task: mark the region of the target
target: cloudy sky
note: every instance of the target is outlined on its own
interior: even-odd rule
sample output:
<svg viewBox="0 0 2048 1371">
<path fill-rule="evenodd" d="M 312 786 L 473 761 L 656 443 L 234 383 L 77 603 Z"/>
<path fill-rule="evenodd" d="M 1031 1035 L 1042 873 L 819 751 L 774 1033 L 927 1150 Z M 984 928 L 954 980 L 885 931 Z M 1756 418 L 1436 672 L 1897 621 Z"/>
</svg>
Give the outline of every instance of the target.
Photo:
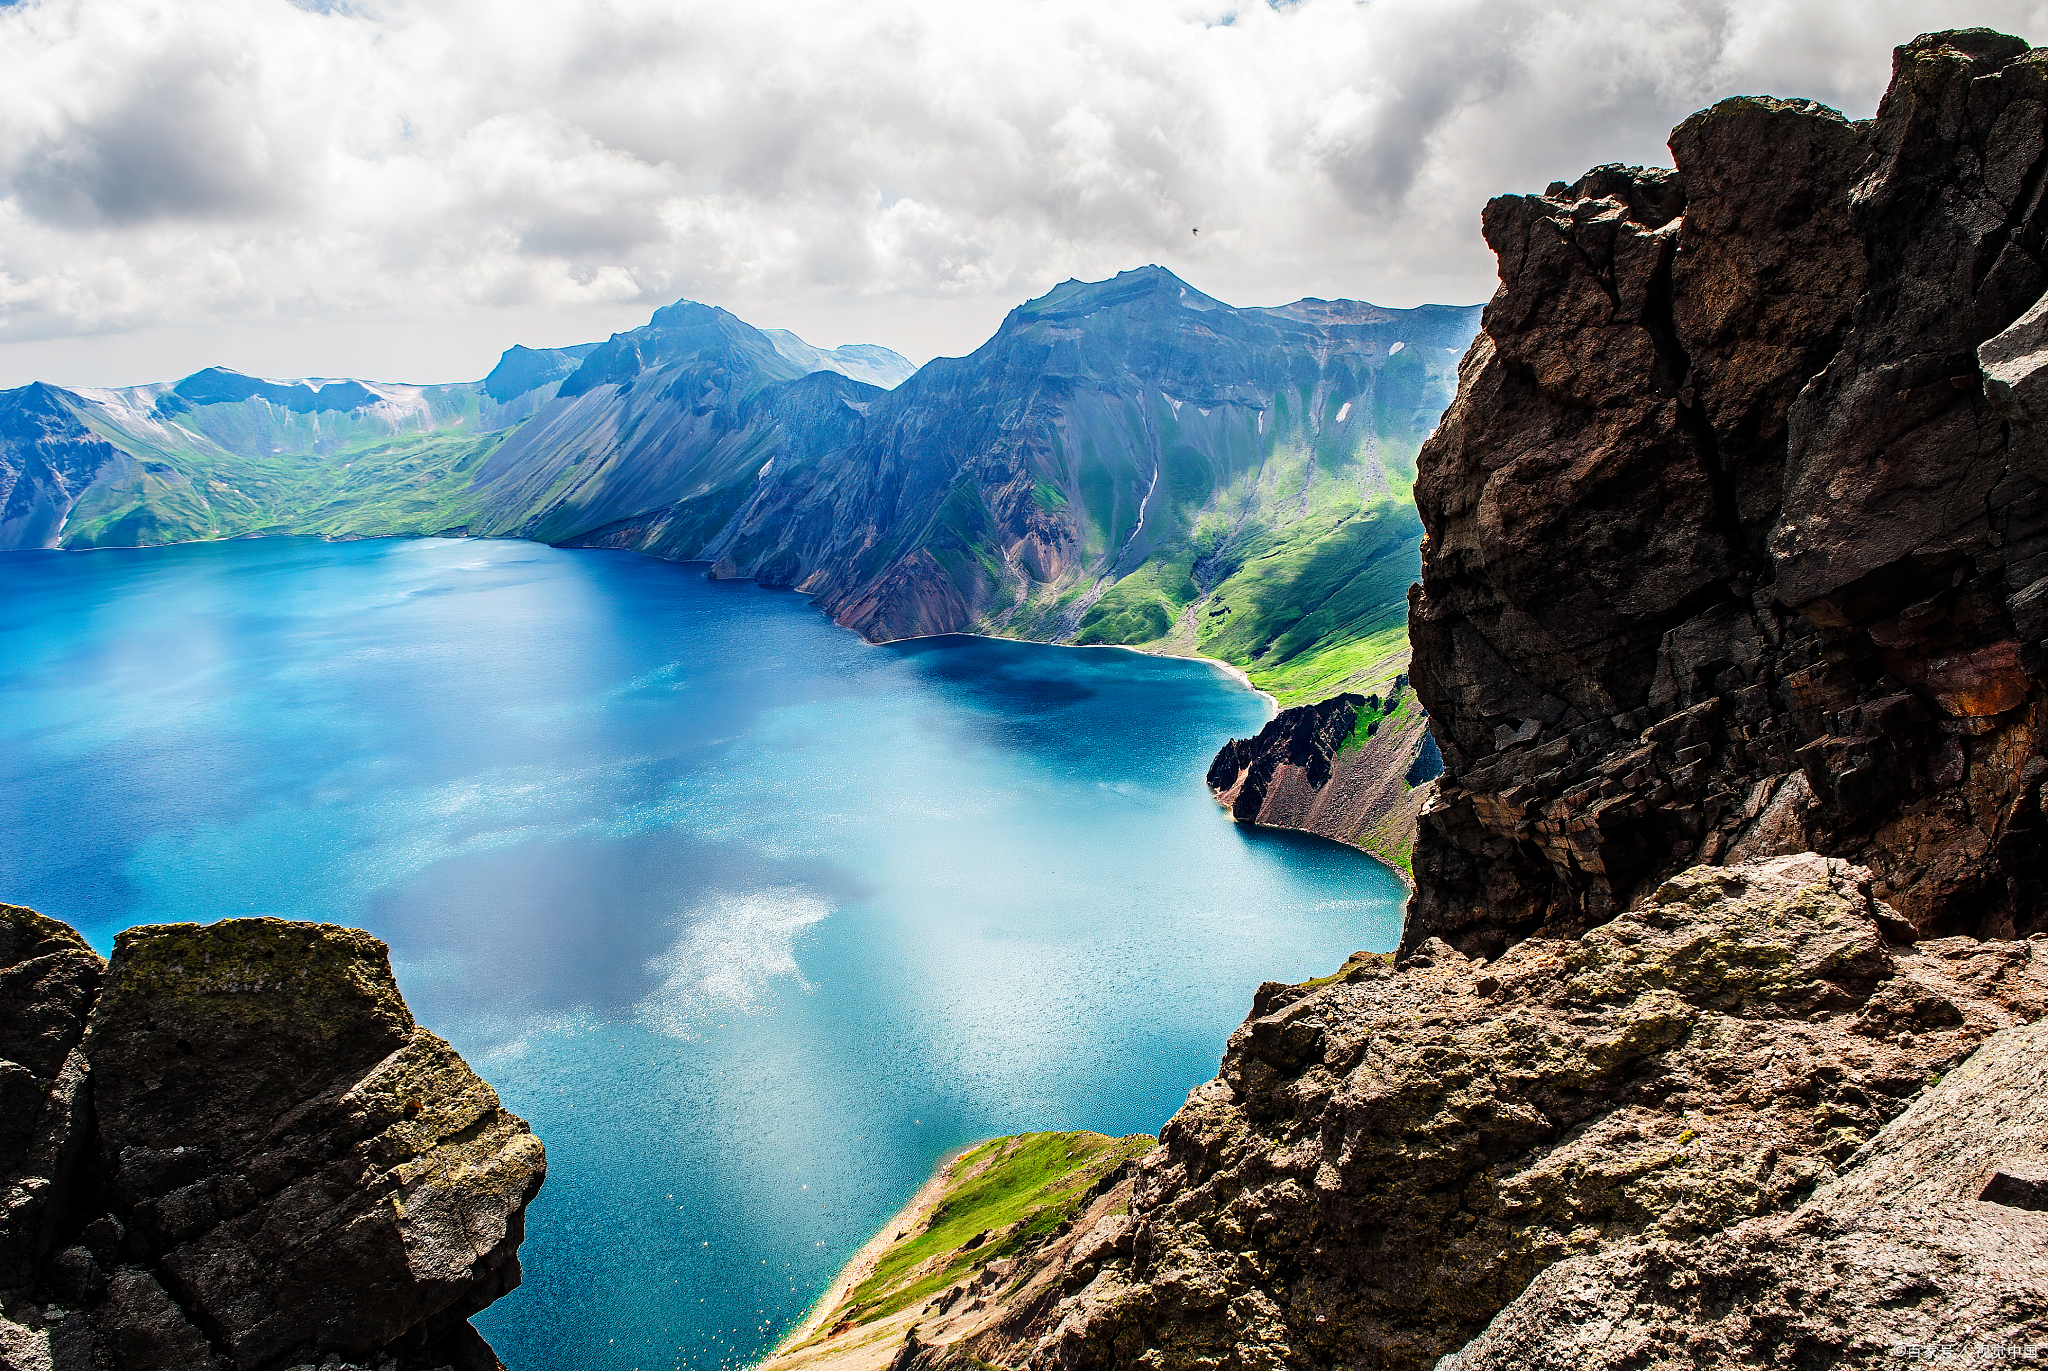
<svg viewBox="0 0 2048 1371">
<path fill-rule="evenodd" d="M 1393 305 L 1484 300 L 1494 279 L 1476 224 L 1487 195 L 1541 187 L 1603 161 L 1667 161 L 1663 137 L 1684 114 L 1731 93 L 1804 94 L 1867 117 L 1884 89 L 1892 46 L 1924 30 L 1983 23 L 2048 42 L 2048 0 L 1298 0 L 299 0 L 21 0 L 0 4 L 0 383 L 129 384 L 220 363 L 263 374 L 444 380 L 480 377 L 504 346 L 598 339 L 686 296 L 825 344 L 880 341 L 918 360 L 974 348 L 1012 305 L 1057 283 L 1156 261 L 1233 304 L 1348 295 Z"/>
</svg>

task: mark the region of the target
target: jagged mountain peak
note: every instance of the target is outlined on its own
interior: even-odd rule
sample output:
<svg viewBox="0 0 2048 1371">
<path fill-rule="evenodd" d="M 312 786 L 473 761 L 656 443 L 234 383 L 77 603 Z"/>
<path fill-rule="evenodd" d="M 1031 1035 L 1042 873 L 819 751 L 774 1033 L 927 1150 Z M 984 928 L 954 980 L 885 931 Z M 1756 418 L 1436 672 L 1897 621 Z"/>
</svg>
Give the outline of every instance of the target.
<svg viewBox="0 0 2048 1371">
<path fill-rule="evenodd" d="M 1109 308 L 1138 304 L 1159 308 L 1184 308 L 1206 311 L 1231 307 L 1189 286 L 1169 270 L 1154 263 L 1120 272 L 1108 280 L 1086 282 L 1071 278 L 1019 307 L 1011 317 L 1049 319 L 1082 317 Z"/>
<path fill-rule="evenodd" d="M 579 367 L 564 380 L 559 394 L 573 397 L 605 384 L 630 385 L 642 371 L 688 363 L 703 364 L 764 383 L 795 380 L 817 371 L 833 371 L 857 380 L 889 388 L 916 370 L 905 358 L 879 345 L 858 344 L 830 350 L 817 348 L 786 330 L 760 330 L 723 308 L 685 299 L 656 310 L 645 326 L 612 335 L 604 344 L 593 345 Z"/>
</svg>

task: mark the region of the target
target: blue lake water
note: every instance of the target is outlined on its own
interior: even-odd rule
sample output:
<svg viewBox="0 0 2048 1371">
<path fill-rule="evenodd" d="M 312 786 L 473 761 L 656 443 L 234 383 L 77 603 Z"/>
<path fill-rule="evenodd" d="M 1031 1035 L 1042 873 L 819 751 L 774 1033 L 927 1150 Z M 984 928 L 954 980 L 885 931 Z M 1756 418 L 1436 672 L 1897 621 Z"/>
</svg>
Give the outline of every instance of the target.
<svg viewBox="0 0 2048 1371">
<path fill-rule="evenodd" d="M 1385 869 L 1337 844 L 1233 826 L 1205 792 L 1202 772 L 1220 742 L 1261 725 L 1266 702 L 1204 663 L 962 638 L 871 647 L 794 597 L 636 556 L 507 542 L 266 540 L 170 548 L 0 557 L 0 897 L 72 922 L 104 952 L 125 925 L 262 913 L 345 922 L 379 934 L 419 1020 L 452 1040 L 547 1143 L 551 1176 L 529 1216 L 524 1286 L 476 1320 L 514 1371 L 738 1366 L 762 1354 L 947 1150 L 977 1138 L 1038 1127 L 1154 1132 L 1215 1065 L 1257 982 L 1327 974 L 1351 951 L 1395 944 L 1404 890 Z"/>
</svg>

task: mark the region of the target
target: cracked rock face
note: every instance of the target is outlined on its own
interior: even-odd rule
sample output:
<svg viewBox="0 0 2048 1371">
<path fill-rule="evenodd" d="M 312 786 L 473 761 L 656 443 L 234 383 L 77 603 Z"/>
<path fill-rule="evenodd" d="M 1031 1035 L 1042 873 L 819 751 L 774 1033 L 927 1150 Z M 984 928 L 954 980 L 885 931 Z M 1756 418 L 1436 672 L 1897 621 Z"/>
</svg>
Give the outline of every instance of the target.
<svg viewBox="0 0 2048 1371">
<path fill-rule="evenodd" d="M 2039 1361 L 2048 1350 L 2048 1213 L 1997 1199 L 1987 1182 L 2015 1165 L 2014 1146 L 2029 1152 L 2019 1164 L 2038 1169 L 2048 1158 L 2048 1021 L 1999 1033 L 1853 1158 L 1839 1177 L 1789 1214 L 1749 1220 L 1706 1242 L 1646 1241 L 1551 1266 L 1468 1347 L 1439 1365 L 1439 1371 L 1599 1371 L 1603 1368 L 1761 1368 L 1924 1361 L 1976 1364 Z"/>
<path fill-rule="evenodd" d="M 72 928 L 21 907 L 0 904 L 0 1289 L 26 1284 L 65 1212 L 84 1139 L 85 1060 L 79 1048 L 89 1010 L 101 986 L 104 963 Z"/>
<path fill-rule="evenodd" d="M 517 1285 L 524 1212 L 546 1173 L 542 1145 L 444 1041 L 415 1025 L 392 979 L 384 944 L 358 930 L 264 918 L 128 929 L 106 965 L 66 926 L 11 905 L 0 912 L 1 993 L 28 1009 L 1 1016 L 9 1071 L 31 1072 L 43 1099 L 35 1141 L 10 1161 L 3 1247 L 16 1261 L 0 1291 L 0 1366 L 256 1371 L 339 1357 L 409 1367 L 494 1368 L 498 1364 L 465 1319 Z"/>
<path fill-rule="evenodd" d="M 1119 1367 L 1420 1368 L 1466 1344 L 1546 1266 L 1640 1241 L 1682 1243 L 1794 1206 L 1991 1035 L 2036 1020 L 2048 1007 L 2048 942 L 1887 941 L 1904 923 L 1870 898 L 1871 873 L 1838 860 L 1799 854 L 1741 866 L 1693 869 L 1663 885 L 1638 908 L 1575 940 L 1527 940 L 1489 964 L 1434 939 L 1401 963 L 1362 953 L 1327 983 L 1262 987 L 1251 1017 L 1232 1037 L 1219 1078 L 1195 1091 L 1138 1172 L 1128 1259 L 1104 1262 L 1029 1330 L 1006 1329 L 1010 1346 L 1032 1334 L 1031 1364 L 1066 1371 Z"/>
<path fill-rule="evenodd" d="M 1738 97 L 1689 118 L 1671 136 L 1676 172 L 1606 166 L 1539 195 L 1496 198 L 1482 221 L 1502 274 L 1452 408 L 1422 455 L 1416 493 L 1427 531 L 1421 591 L 1412 598 L 1413 678 L 1444 756 L 1438 799 L 1421 819 L 1405 948 L 1434 937 L 1487 956 L 1530 934 L 1572 936 L 1613 916 L 1674 870 L 1810 848 L 1871 867 L 1877 895 L 1925 934 L 2023 935 L 2044 925 L 2048 614 L 2048 207 L 2048 51 L 1977 29 L 1924 37 L 1897 50 L 1894 80 L 1875 120 L 1857 124 L 1808 101 Z"/>
</svg>

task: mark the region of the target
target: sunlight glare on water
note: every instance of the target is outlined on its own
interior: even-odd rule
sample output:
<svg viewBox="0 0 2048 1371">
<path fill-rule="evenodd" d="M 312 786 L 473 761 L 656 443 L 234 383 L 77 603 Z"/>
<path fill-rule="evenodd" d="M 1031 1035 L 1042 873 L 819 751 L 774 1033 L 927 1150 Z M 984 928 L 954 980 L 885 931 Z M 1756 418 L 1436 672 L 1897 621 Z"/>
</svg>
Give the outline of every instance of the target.
<svg viewBox="0 0 2048 1371">
<path fill-rule="evenodd" d="M 511 1367 L 734 1367 L 762 1354 L 944 1153 L 966 1141 L 1029 1128 L 1155 1131 L 1216 1062 L 1258 983 L 1328 973 L 1355 949 L 1393 946 L 1405 892 L 1389 871 L 1335 843 L 1233 826 L 1201 782 L 1215 748 L 1262 725 L 1265 700 L 1201 662 L 953 637 L 874 648 L 796 598 L 639 556 L 510 542 L 266 540 L 142 550 L 0 555 L 0 897 L 72 922 L 103 951 L 126 925 L 263 913 L 360 925 L 384 938 L 416 1016 L 455 1043 L 547 1144 L 551 1175 L 529 1216 L 524 1286 L 476 1320 Z"/>
</svg>

